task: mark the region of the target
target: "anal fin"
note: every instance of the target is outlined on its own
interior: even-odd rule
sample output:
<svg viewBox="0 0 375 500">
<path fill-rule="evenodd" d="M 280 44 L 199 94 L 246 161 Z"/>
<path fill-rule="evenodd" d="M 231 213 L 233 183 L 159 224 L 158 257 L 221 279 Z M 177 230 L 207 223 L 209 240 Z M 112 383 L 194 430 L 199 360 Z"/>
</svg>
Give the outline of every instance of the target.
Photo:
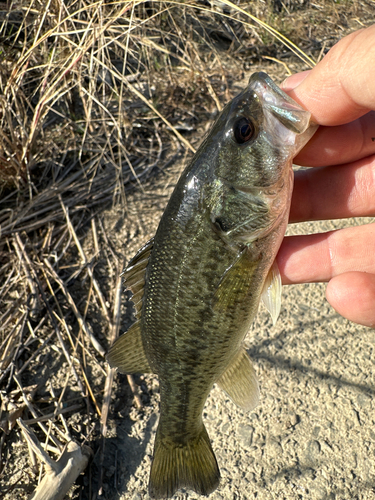
<svg viewBox="0 0 375 500">
<path fill-rule="evenodd" d="M 138 373 L 152 373 L 151 369 L 144 351 L 141 335 L 140 322 L 138 321 L 132 325 L 127 332 L 117 339 L 107 354 L 107 360 L 111 367 L 117 367 L 120 372 L 129 374 Z"/>
<path fill-rule="evenodd" d="M 248 355 L 244 349 L 241 347 L 237 355 L 232 361 L 225 371 L 217 381 L 218 385 L 226 392 L 233 402 L 244 410 L 249 411 L 255 408 L 259 401 L 259 388 L 257 379 L 254 368 Z"/>
<path fill-rule="evenodd" d="M 282 287 L 281 278 L 277 263 L 275 260 L 266 278 L 261 295 L 263 302 L 270 314 L 274 325 L 275 325 L 277 320 L 280 313 L 281 305 L 281 299 Z"/>
</svg>

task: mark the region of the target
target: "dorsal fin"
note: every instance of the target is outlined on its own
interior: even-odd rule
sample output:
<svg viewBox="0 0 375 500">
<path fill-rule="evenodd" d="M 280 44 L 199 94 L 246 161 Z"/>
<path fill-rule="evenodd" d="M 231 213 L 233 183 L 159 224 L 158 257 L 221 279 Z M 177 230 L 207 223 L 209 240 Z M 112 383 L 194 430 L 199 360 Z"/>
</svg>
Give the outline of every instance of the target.
<svg viewBox="0 0 375 500">
<path fill-rule="evenodd" d="M 110 366 L 118 368 L 120 372 L 129 374 L 138 373 L 152 373 L 152 372 L 143 347 L 139 320 L 130 327 L 128 331 L 117 339 L 106 356 Z"/>
<path fill-rule="evenodd" d="M 154 240 L 153 238 L 142 247 L 130 261 L 122 274 L 126 288 L 131 290 L 133 294 L 132 300 L 134 304 L 138 321 L 131 326 L 128 331 L 117 340 L 111 348 L 107 356 L 108 361 L 112 367 L 117 367 L 122 373 L 150 373 L 151 371 L 143 346 L 141 331 L 140 321 L 142 306 L 142 300 L 144 292 L 145 276 L 146 269 L 153 246 Z"/>
<path fill-rule="evenodd" d="M 132 300 L 135 306 L 137 319 L 139 320 L 141 316 L 142 302 L 143 292 L 144 294 L 145 275 L 146 269 L 153 246 L 154 238 L 152 238 L 142 247 L 130 261 L 122 274 L 124 278 L 124 283 L 127 289 L 131 290 L 133 294 Z"/>
</svg>

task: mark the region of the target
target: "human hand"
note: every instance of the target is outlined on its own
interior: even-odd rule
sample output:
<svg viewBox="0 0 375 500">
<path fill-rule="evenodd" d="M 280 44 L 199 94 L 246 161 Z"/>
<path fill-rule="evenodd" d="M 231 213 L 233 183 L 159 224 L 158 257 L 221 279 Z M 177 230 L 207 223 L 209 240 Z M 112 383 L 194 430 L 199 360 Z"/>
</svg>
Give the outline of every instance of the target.
<svg viewBox="0 0 375 500">
<path fill-rule="evenodd" d="M 296 164 L 315 168 L 296 172 L 290 217 L 290 222 L 369 216 L 375 216 L 375 26 L 355 32 L 339 41 L 313 70 L 291 76 L 282 85 L 283 90 L 312 113 L 313 120 L 321 126 L 314 136 L 294 160 Z M 283 283 L 328 282 L 326 293 L 327 299 L 338 313 L 350 320 L 363 325 L 375 327 L 375 223 L 318 234 L 286 237 L 282 244 L 277 259 Z"/>
</svg>

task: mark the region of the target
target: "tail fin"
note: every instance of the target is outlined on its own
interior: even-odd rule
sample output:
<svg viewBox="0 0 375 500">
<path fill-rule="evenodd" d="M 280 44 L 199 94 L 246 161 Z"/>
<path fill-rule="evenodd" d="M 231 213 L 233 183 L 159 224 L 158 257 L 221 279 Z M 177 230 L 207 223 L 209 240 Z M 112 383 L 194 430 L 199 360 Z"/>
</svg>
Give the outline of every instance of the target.
<svg viewBox="0 0 375 500">
<path fill-rule="evenodd" d="M 193 490 L 200 495 L 208 495 L 217 488 L 220 480 L 220 473 L 214 453 L 206 430 L 202 424 L 202 430 L 200 434 L 196 439 L 184 444 L 176 443 L 172 443 L 162 439 L 157 432 L 155 443 L 154 456 L 151 468 L 149 486 L 149 491 L 150 497 L 155 499 L 170 498 L 180 487 L 186 487 Z"/>
</svg>

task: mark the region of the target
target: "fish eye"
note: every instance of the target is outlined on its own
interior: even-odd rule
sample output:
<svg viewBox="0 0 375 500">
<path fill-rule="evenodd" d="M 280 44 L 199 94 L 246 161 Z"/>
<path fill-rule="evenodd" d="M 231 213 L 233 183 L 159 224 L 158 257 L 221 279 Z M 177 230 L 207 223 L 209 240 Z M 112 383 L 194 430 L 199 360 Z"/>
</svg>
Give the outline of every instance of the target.
<svg viewBox="0 0 375 500">
<path fill-rule="evenodd" d="M 234 124 L 233 128 L 234 138 L 238 144 L 243 144 L 249 141 L 253 136 L 255 132 L 255 128 L 251 120 L 245 117 L 240 117 Z"/>
</svg>

